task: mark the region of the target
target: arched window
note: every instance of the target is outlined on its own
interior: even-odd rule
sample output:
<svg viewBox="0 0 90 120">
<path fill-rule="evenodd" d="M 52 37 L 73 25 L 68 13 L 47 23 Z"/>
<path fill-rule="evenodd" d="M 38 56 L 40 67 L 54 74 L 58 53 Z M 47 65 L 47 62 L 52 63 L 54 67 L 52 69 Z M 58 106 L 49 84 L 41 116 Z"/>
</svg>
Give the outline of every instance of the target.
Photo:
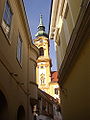
<svg viewBox="0 0 90 120">
<path fill-rule="evenodd" d="M 8 106 L 7 101 L 3 93 L 0 91 L 0 120 L 8 120 L 9 119 L 8 116 L 9 116 L 8 113 Z"/>
<path fill-rule="evenodd" d="M 55 94 L 58 95 L 58 88 L 55 88 Z"/>
<path fill-rule="evenodd" d="M 23 106 L 21 105 L 20 105 L 17 112 L 17 120 L 25 120 L 25 111 Z"/>
<path fill-rule="evenodd" d="M 39 52 L 40 56 L 44 56 L 44 50 L 42 46 L 40 49 L 39 47 Z"/>
</svg>

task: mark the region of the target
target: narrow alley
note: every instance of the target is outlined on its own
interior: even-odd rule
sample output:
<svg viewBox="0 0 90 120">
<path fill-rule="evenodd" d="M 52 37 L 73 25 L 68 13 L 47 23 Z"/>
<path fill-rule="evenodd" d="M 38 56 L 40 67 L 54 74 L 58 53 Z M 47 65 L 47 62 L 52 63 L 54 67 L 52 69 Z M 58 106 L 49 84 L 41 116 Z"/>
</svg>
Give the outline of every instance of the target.
<svg viewBox="0 0 90 120">
<path fill-rule="evenodd" d="M 0 3 L 0 120 L 90 120 L 90 0 L 28 0 L 1 0 Z"/>
</svg>

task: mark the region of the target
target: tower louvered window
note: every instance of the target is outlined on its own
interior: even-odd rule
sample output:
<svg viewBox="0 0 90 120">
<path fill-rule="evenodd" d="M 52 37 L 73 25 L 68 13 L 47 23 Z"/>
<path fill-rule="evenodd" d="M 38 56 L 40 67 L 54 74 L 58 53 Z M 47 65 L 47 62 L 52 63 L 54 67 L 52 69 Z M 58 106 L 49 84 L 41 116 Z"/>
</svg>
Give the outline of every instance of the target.
<svg viewBox="0 0 90 120">
<path fill-rule="evenodd" d="M 39 52 L 40 56 L 44 56 L 44 50 L 42 46 L 40 49 L 39 47 Z"/>
</svg>

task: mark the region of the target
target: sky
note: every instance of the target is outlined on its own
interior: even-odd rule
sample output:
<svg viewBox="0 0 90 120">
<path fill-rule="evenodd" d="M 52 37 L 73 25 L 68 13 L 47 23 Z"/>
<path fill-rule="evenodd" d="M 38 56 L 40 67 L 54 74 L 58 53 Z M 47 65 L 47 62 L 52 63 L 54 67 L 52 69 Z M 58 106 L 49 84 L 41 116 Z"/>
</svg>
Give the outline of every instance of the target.
<svg viewBox="0 0 90 120">
<path fill-rule="evenodd" d="M 24 0 L 25 7 L 27 16 L 30 29 L 32 37 L 32 39 L 35 39 L 35 35 L 37 32 L 37 28 L 39 24 L 40 15 L 41 13 L 43 17 L 43 21 L 45 28 L 46 32 L 48 33 L 49 28 L 50 14 L 51 4 L 51 0 Z M 52 66 L 51 70 L 54 71 L 58 70 L 57 69 L 56 64 L 56 56 L 54 46 L 54 40 L 50 40 L 50 56 L 52 60 Z"/>
</svg>

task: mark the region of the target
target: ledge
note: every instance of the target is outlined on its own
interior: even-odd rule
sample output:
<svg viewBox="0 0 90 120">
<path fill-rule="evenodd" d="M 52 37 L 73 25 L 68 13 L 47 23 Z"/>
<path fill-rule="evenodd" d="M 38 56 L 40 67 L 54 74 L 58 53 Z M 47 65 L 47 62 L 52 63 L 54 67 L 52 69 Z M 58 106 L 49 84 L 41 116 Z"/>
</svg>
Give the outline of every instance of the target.
<svg viewBox="0 0 90 120">
<path fill-rule="evenodd" d="M 52 60 L 48 57 L 40 56 L 37 60 L 36 62 L 38 63 L 41 62 L 50 62 Z"/>
</svg>

